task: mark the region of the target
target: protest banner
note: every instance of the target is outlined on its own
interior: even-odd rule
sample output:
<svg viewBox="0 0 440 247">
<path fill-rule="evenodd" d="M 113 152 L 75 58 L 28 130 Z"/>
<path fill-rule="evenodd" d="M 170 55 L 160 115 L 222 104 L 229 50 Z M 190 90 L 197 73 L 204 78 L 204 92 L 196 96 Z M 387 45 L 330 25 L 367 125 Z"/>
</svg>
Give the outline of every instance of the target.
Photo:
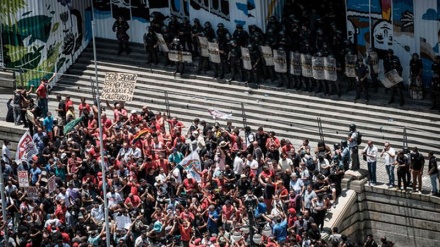
<svg viewBox="0 0 440 247">
<path fill-rule="evenodd" d="M 208 42 L 209 62 L 215 63 L 219 64 L 221 61 L 220 56 L 218 43 L 210 42 Z"/>
<path fill-rule="evenodd" d="M 313 57 L 312 60 L 312 68 L 313 78 L 317 80 L 323 80 L 325 79 L 324 70 L 324 57 Z"/>
<path fill-rule="evenodd" d="M 41 193 L 39 193 L 37 188 L 35 187 L 26 187 L 25 190 L 27 194 L 27 197 L 31 198 L 33 200 L 38 200 L 40 195 L 39 194 Z"/>
<path fill-rule="evenodd" d="M 380 71 L 379 66 L 379 60 L 377 52 L 373 51 L 371 51 L 369 55 L 370 56 L 369 61 L 369 63 L 372 69 L 372 72 L 376 74 L 379 74 Z"/>
<path fill-rule="evenodd" d="M 274 66 L 274 56 L 272 52 L 272 50 L 270 46 L 260 46 L 260 51 L 263 58 L 264 65 L 269 66 Z"/>
<path fill-rule="evenodd" d="M 103 90 L 101 94 L 101 99 L 107 100 L 118 101 L 122 101 L 126 102 L 128 101 L 132 101 L 136 83 L 137 79 L 137 75 L 130 73 L 123 73 L 109 72 L 106 73 Z"/>
<path fill-rule="evenodd" d="M 17 171 L 18 182 L 20 187 L 29 187 L 29 178 L 28 171 Z"/>
<path fill-rule="evenodd" d="M 52 177 L 48 179 L 47 186 L 49 194 L 50 193 L 54 192 L 56 189 L 56 176 L 52 176 Z"/>
<path fill-rule="evenodd" d="M 184 158 L 178 165 L 180 166 L 187 171 L 187 177 L 190 178 L 194 178 L 197 182 L 201 183 L 201 178 L 198 172 L 196 171 L 201 171 L 201 161 L 198 153 L 197 150 L 193 150 L 191 154 Z"/>
<path fill-rule="evenodd" d="M 170 50 L 168 53 L 168 59 L 169 57 L 170 61 L 177 62 L 186 62 L 191 63 L 192 61 L 192 54 L 189 52 L 180 51 L 176 50 Z"/>
<path fill-rule="evenodd" d="M 243 68 L 246 70 L 252 70 L 252 65 L 250 56 L 249 49 L 245 47 L 241 47 L 241 51 L 243 64 Z"/>
<path fill-rule="evenodd" d="M 159 43 L 159 50 L 163 52 L 168 52 L 169 50 L 169 49 L 162 35 L 163 34 L 157 33 L 156 33 Z"/>
<path fill-rule="evenodd" d="M 324 58 L 324 74 L 325 80 L 330 81 L 336 81 L 337 79 L 336 63 L 336 59 L 333 57 L 329 56 Z"/>
<path fill-rule="evenodd" d="M 15 159 L 17 163 L 24 161 L 30 162 L 28 161 L 32 160 L 33 156 L 38 154 L 38 150 L 35 145 L 31 135 L 30 135 L 29 131 L 26 131 L 21 138 L 17 146 L 16 156 Z"/>
<path fill-rule="evenodd" d="M 399 75 L 396 69 L 393 69 L 380 78 L 380 80 L 382 83 L 386 88 L 390 88 L 399 83 L 403 81 L 403 78 L 399 76 Z"/>
<path fill-rule="evenodd" d="M 208 39 L 206 37 L 202 37 L 198 36 L 200 51 L 200 55 L 203 57 L 209 57 L 208 46 Z"/>
<path fill-rule="evenodd" d="M 214 120 L 217 119 L 221 119 L 226 120 L 231 118 L 232 116 L 232 114 L 230 114 L 224 113 L 218 110 L 212 109 L 208 110 L 208 111 Z"/>
<path fill-rule="evenodd" d="M 297 76 L 300 76 L 302 72 L 301 63 L 301 55 L 300 53 L 290 52 L 290 74 Z"/>
<path fill-rule="evenodd" d="M 356 55 L 346 55 L 345 58 L 345 74 L 347 77 L 354 78 L 356 77 L 355 69 L 357 57 Z"/>
<path fill-rule="evenodd" d="M 307 77 L 309 78 L 313 76 L 312 69 L 312 56 L 307 54 L 301 54 L 301 60 L 302 72 L 302 76 Z"/>
</svg>

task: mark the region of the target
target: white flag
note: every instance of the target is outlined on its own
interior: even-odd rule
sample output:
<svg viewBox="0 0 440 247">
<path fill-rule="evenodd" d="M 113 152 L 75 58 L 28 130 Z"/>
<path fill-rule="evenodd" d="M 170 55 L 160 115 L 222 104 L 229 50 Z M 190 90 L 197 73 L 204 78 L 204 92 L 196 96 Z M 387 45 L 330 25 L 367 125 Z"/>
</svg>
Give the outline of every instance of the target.
<svg viewBox="0 0 440 247">
<path fill-rule="evenodd" d="M 36 147 L 32 137 L 29 132 L 30 131 L 26 131 L 21 138 L 17 146 L 16 156 L 15 159 L 17 163 L 21 163 L 19 162 L 24 161 L 30 162 L 28 161 L 32 160 L 33 156 L 38 154 L 38 150 Z"/>
<path fill-rule="evenodd" d="M 217 110 L 213 109 L 209 110 L 208 111 L 213 118 L 214 119 L 221 119 L 226 120 L 231 118 L 232 116 L 232 114 L 227 114 Z"/>
<path fill-rule="evenodd" d="M 191 154 L 184 158 L 179 164 L 183 169 L 187 171 L 187 177 L 190 178 L 194 178 L 197 182 L 201 183 L 201 178 L 199 174 L 195 171 L 194 167 L 195 168 L 199 171 L 201 170 L 201 161 L 199 155 L 197 151 L 192 151 Z"/>
</svg>

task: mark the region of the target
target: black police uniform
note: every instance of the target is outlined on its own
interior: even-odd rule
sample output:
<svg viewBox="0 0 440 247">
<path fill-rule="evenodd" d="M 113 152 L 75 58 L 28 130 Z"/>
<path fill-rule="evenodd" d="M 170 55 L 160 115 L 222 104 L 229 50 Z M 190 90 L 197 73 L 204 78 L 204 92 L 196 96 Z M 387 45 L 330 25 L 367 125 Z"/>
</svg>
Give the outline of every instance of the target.
<svg viewBox="0 0 440 247">
<path fill-rule="evenodd" d="M 224 78 L 225 70 L 226 70 L 227 58 L 228 51 L 227 50 L 227 46 L 224 42 L 220 42 L 218 43 L 220 59 L 220 63 L 213 63 L 214 72 L 214 76 L 212 77 L 222 79 Z"/>
<path fill-rule="evenodd" d="M 118 54 L 119 56 L 122 52 L 124 47 L 127 54 L 131 53 L 130 52 L 129 45 L 129 38 L 130 38 L 127 32 L 129 28 L 127 21 L 123 20 L 116 20 L 112 28 L 113 32 L 116 32 L 116 36 L 118 41 L 119 47 Z"/>
<path fill-rule="evenodd" d="M 434 62 L 431 67 L 433 73 L 433 77 L 431 87 L 431 93 L 432 105 L 431 109 L 439 109 L 440 111 L 440 56 L 436 56 L 436 58 Z"/>
<path fill-rule="evenodd" d="M 379 62 L 378 61 L 374 61 L 370 55 L 370 52 L 367 58 L 367 63 L 369 66 L 370 76 L 372 80 L 372 87 L 374 88 L 374 92 L 376 92 L 378 91 L 379 83 L 378 76 L 378 72 L 375 72 L 373 68 L 374 65 L 375 67 L 375 63 Z M 376 51 L 373 49 L 369 50 L 372 51 Z"/>
<path fill-rule="evenodd" d="M 242 26 L 238 24 L 237 26 L 236 24 L 236 30 L 233 32 L 232 39 L 236 40 L 239 46 L 243 46 L 244 47 L 248 45 L 249 34 L 244 30 Z"/>
<path fill-rule="evenodd" d="M 181 51 L 185 51 L 185 47 L 181 44 L 180 40 L 177 40 L 175 38 L 171 46 L 171 50 Z M 184 74 L 184 71 L 185 65 L 183 61 L 179 61 L 181 62 L 175 62 L 175 70 L 174 74 L 179 73 L 180 73 L 180 75 Z"/>
<path fill-rule="evenodd" d="M 241 48 L 234 39 L 230 43 L 229 59 L 231 68 L 231 77 L 229 81 L 235 80 L 235 77 L 238 72 L 240 82 L 241 81 L 244 81 L 242 65 L 241 60 Z"/>
<path fill-rule="evenodd" d="M 393 103 L 395 98 L 396 93 L 399 96 L 400 100 L 400 104 L 401 106 L 404 105 L 403 90 L 403 82 L 401 82 L 391 87 L 392 92 L 391 93 L 390 99 L 388 103 L 389 104 Z M 393 60 L 393 65 L 392 69 L 396 69 L 396 70 L 401 77 L 402 75 L 403 69 L 401 65 L 400 66 L 400 62 L 398 59 L 394 59 L 396 60 Z"/>
<path fill-rule="evenodd" d="M 148 56 L 148 60 L 147 63 L 149 64 L 153 62 L 157 65 L 158 63 L 158 59 L 156 49 L 158 43 L 158 39 L 156 34 L 153 32 L 153 28 L 150 27 L 148 33 L 144 34 L 143 40 L 144 42 L 144 46 Z"/>
<path fill-rule="evenodd" d="M 247 77 L 248 83 L 254 83 L 258 85 L 259 81 L 260 83 L 259 72 L 262 69 L 261 56 L 258 46 L 254 45 L 248 45 L 250 56 L 252 68 L 250 68 L 252 69 L 247 71 Z"/>
<path fill-rule="evenodd" d="M 199 52 L 199 41 L 198 37 L 199 33 L 203 32 L 203 28 L 200 24 L 200 21 L 196 18 L 192 27 L 191 26 L 191 30 L 192 44 L 194 48 L 193 51 L 193 55 L 194 57 L 198 57 L 200 55 Z"/>
<path fill-rule="evenodd" d="M 303 88 L 304 91 L 309 91 L 310 93 L 313 89 L 312 85 L 313 81 L 313 78 L 311 77 L 307 77 L 301 76 L 302 80 Z M 301 53 L 307 55 L 311 55 L 313 54 L 313 50 L 308 42 L 304 42 L 302 46 Z"/>
<path fill-rule="evenodd" d="M 184 18 L 184 19 L 183 23 L 179 26 L 179 38 L 182 44 L 188 51 L 192 53 L 193 49 L 192 44 L 191 34 L 192 28 L 190 24 L 188 19 Z"/>
<path fill-rule="evenodd" d="M 361 93 L 363 93 L 366 101 L 370 100 L 369 99 L 367 78 L 369 71 L 368 67 L 361 61 L 363 60 L 359 60 L 356 65 L 355 67 L 356 79 L 356 96 L 355 100 L 356 100 L 360 99 Z"/>
<path fill-rule="evenodd" d="M 415 53 L 410 61 L 410 80 L 411 78 L 410 85 L 410 93 L 417 92 L 422 92 L 423 94 L 423 86 L 421 78 L 422 74 L 423 66 L 422 60 L 418 58 L 418 54 Z M 413 95 L 410 96 L 413 97 Z"/>
</svg>

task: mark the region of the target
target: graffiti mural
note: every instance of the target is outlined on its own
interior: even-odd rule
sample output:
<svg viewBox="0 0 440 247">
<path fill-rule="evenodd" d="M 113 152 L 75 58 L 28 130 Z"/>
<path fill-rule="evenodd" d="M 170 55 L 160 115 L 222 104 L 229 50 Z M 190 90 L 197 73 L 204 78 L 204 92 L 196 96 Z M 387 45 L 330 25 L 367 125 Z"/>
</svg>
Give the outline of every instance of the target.
<svg viewBox="0 0 440 247">
<path fill-rule="evenodd" d="M 403 76 L 405 83 L 409 83 L 409 62 L 411 58 L 411 54 L 420 52 L 415 41 L 416 35 L 415 31 L 417 28 L 415 25 L 417 17 L 415 17 L 414 4 L 414 0 L 371 0 L 371 5 L 366 1 L 347 0 L 347 38 L 351 40 L 357 47 L 358 52 L 365 57 L 367 50 L 371 47 L 378 49 L 379 57 L 382 58 L 388 49 L 393 49 L 396 56 L 398 56 L 404 69 Z"/>
<path fill-rule="evenodd" d="M 8 68 L 23 71 L 18 77 L 18 83 L 27 86 L 39 84 L 39 80 L 43 77 L 51 77 L 54 72 L 64 72 L 74 61 L 77 57 L 88 44 L 88 38 L 86 26 L 84 22 L 90 21 L 90 15 L 86 15 L 87 3 L 74 3 L 70 0 L 29 1 L 21 0 L 12 0 L 1 3 L 2 17 L 2 42 L 4 46 L 5 58 L 5 66 Z"/>
</svg>

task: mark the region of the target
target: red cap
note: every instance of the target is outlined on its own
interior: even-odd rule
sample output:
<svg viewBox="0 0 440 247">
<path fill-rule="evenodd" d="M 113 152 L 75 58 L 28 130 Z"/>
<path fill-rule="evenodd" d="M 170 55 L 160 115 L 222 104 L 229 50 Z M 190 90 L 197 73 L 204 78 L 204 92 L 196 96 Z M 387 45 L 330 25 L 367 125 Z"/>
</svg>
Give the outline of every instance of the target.
<svg viewBox="0 0 440 247">
<path fill-rule="evenodd" d="M 296 210 L 293 208 L 289 208 L 288 211 L 290 214 L 296 214 Z"/>
</svg>

